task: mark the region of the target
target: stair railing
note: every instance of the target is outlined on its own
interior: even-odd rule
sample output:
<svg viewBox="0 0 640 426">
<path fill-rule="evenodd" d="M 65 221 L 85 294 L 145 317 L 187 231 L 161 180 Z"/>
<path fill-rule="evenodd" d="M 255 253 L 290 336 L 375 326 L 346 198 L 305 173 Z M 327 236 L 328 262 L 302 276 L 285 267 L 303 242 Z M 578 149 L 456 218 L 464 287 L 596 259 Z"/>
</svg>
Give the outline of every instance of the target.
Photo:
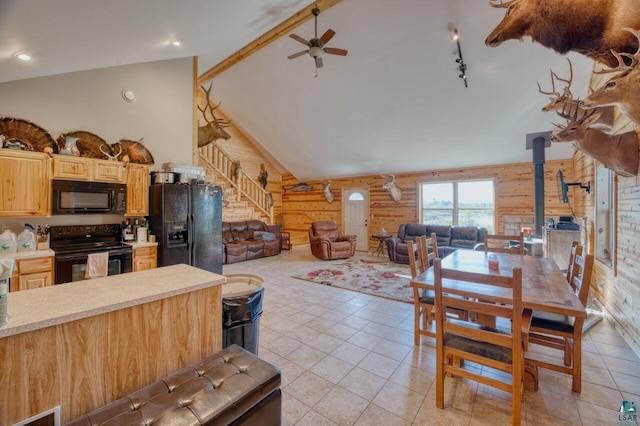
<svg viewBox="0 0 640 426">
<path fill-rule="evenodd" d="M 273 223 L 273 202 L 271 193 L 263 189 L 261 185 L 249 176 L 241 169 L 236 177 L 234 160 L 215 143 L 211 143 L 199 149 L 199 155 L 202 160 L 227 182 L 238 191 L 241 197 L 243 197 L 262 213 L 268 217 L 269 223 Z"/>
</svg>

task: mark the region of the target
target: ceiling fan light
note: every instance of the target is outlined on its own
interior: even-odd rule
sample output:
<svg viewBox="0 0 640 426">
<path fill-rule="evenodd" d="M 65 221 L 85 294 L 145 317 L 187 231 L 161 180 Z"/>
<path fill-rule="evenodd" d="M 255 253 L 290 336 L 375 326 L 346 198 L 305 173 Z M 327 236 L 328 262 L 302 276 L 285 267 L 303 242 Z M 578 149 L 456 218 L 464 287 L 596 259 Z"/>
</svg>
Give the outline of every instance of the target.
<svg viewBox="0 0 640 426">
<path fill-rule="evenodd" d="M 322 57 L 323 52 L 322 48 L 315 46 L 314 46 L 309 49 L 308 53 L 312 58 Z"/>
</svg>

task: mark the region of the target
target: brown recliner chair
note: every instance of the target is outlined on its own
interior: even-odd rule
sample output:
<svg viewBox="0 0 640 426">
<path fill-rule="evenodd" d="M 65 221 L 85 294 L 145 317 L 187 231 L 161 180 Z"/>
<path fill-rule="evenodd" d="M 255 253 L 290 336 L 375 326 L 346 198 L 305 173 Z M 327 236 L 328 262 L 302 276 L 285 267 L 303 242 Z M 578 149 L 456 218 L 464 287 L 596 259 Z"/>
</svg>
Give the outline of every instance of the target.
<svg viewBox="0 0 640 426">
<path fill-rule="evenodd" d="M 309 229 L 309 237 L 312 254 L 318 258 L 323 260 L 340 259 L 351 257 L 355 254 L 357 236 L 353 235 L 341 235 L 337 222 L 329 219 L 324 221 L 315 221 Z"/>
</svg>

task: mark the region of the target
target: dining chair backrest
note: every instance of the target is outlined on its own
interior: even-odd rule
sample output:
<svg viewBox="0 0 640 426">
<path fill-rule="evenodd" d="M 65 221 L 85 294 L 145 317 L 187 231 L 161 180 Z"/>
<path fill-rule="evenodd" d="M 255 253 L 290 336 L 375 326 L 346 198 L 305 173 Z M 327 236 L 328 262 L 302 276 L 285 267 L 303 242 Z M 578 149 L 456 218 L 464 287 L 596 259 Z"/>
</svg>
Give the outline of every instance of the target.
<svg viewBox="0 0 640 426">
<path fill-rule="evenodd" d="M 412 278 L 414 278 L 421 273 L 423 273 L 429 266 L 428 262 L 424 262 L 425 256 L 423 253 L 423 248 L 424 242 L 421 242 L 421 239 L 426 239 L 423 235 L 422 237 L 417 237 L 415 241 L 408 241 L 407 246 L 409 257 L 409 262 L 411 270 L 411 274 Z"/>
<path fill-rule="evenodd" d="M 582 255 L 583 250 L 583 246 L 580 246 L 578 241 L 573 241 L 571 245 L 569 260 L 566 275 L 567 282 L 572 283 L 572 278 L 576 273 L 578 269 L 577 265 L 574 264 L 574 260 L 576 255 Z"/>
<path fill-rule="evenodd" d="M 438 251 L 436 234 L 432 233 L 429 238 L 424 237 L 424 238 L 421 237 L 417 239 L 417 243 L 421 245 L 422 259 L 423 265 L 425 265 L 425 269 L 427 269 L 433 264 L 433 260 L 438 256 Z"/>
<path fill-rule="evenodd" d="M 591 279 L 594 259 L 594 255 L 587 254 L 586 256 L 576 255 L 574 259 L 574 263 L 577 268 L 577 273 L 572 278 L 570 283 L 576 292 L 581 303 L 586 307 L 587 303 L 589 288 L 591 283 Z"/>
<path fill-rule="evenodd" d="M 444 382 L 447 375 L 458 376 L 500 389 L 512 394 L 512 424 L 520 424 L 524 368 L 522 289 L 522 269 L 513 267 L 512 276 L 497 274 L 483 274 L 442 268 L 441 259 L 435 258 L 434 263 L 434 272 L 436 327 L 436 406 L 444 409 Z M 449 318 L 446 314 L 447 309 L 458 309 L 487 316 L 507 318 L 511 320 L 511 333 Z M 476 369 L 465 368 L 466 360 L 471 362 L 503 371 L 511 375 L 511 383 L 486 376 Z M 466 294 L 458 290 L 447 289 L 443 284 L 447 280 L 456 281 L 456 289 L 461 289 L 465 282 L 477 288 L 472 293 Z M 511 297 L 510 303 L 505 303 L 505 289 L 510 289 Z M 452 358 L 459 358 L 460 362 L 452 362 Z M 481 300 L 476 296 L 482 294 Z"/>
<path fill-rule="evenodd" d="M 512 235 L 490 234 L 484 233 L 484 252 L 493 252 L 517 254 L 524 255 L 524 233 L 520 232 L 520 236 Z"/>
</svg>

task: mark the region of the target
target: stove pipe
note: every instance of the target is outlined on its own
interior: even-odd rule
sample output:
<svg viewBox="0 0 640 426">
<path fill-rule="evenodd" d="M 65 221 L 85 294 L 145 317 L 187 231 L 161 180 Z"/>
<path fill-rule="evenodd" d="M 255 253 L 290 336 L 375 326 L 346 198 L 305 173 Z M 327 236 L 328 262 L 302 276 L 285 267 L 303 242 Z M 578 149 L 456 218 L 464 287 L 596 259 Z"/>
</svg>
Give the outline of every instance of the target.
<svg viewBox="0 0 640 426">
<path fill-rule="evenodd" d="M 542 228 L 544 221 L 545 204 L 544 199 L 544 183 L 545 139 L 542 135 L 533 139 L 532 143 L 533 155 L 534 172 L 535 210 L 534 222 L 535 236 L 540 237 L 542 234 Z"/>
<path fill-rule="evenodd" d="M 534 227 L 533 232 L 536 237 L 541 238 L 542 234 L 542 229 L 545 219 L 544 186 L 544 178 L 545 148 L 551 146 L 551 139 L 552 132 L 548 131 L 546 132 L 534 133 L 526 135 L 526 149 L 533 149 L 534 179 Z"/>
</svg>

